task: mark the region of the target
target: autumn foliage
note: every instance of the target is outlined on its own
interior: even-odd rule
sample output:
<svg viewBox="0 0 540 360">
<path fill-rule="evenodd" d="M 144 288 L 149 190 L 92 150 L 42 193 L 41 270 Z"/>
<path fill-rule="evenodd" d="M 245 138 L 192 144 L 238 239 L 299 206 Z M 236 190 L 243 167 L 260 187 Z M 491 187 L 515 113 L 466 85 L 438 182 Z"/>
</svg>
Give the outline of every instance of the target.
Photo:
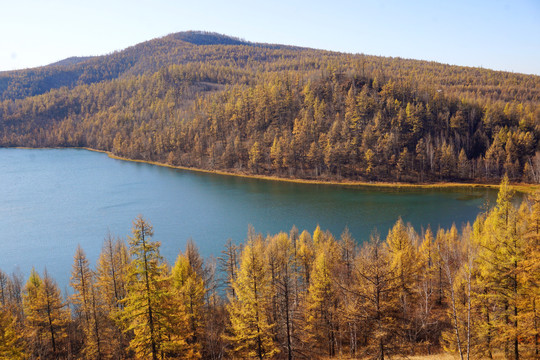
<svg viewBox="0 0 540 360">
<path fill-rule="evenodd" d="M 194 243 L 190 241 L 171 268 L 159 254 L 160 243 L 152 241 L 153 227 L 140 216 L 134 221 L 129 243 L 107 236 L 97 267 L 93 270 L 80 246 L 75 253 L 71 279 L 72 295 L 66 299 L 46 271 L 41 275 L 33 269 L 25 285 L 19 274 L 7 275 L 0 271 L 0 359 L 120 359 L 196 359 L 247 358 L 266 359 L 341 358 L 373 358 L 451 352 L 463 359 L 501 357 L 512 359 L 538 358 L 540 347 L 540 270 L 540 199 L 537 193 L 516 206 L 506 177 L 502 183 L 496 205 L 459 231 L 456 226 L 433 233 L 430 228 L 420 233 L 399 219 L 383 241 L 375 231 L 364 244 L 355 243 L 346 229 L 339 239 L 317 227 L 313 234 L 293 228 L 290 233 L 262 236 L 250 228 L 246 242 L 238 245 L 228 242 L 217 267 L 216 261 L 201 258 Z"/>
<path fill-rule="evenodd" d="M 540 77 L 396 58 L 355 55 L 277 45 L 255 44 L 215 34 L 179 33 L 146 42 L 110 55 L 70 61 L 41 68 L 0 74 L 0 146 L 55 147 L 86 147 L 133 159 L 150 160 L 166 164 L 232 172 L 308 179 L 418 182 L 467 181 L 499 182 L 506 172 L 512 181 L 540 182 L 540 109 Z"/>
</svg>

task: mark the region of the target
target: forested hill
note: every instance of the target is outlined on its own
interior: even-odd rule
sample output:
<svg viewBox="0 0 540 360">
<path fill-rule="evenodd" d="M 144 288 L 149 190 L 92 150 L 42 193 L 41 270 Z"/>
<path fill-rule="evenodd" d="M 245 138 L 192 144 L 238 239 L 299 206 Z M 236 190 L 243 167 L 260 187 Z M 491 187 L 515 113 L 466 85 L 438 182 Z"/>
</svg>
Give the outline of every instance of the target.
<svg viewBox="0 0 540 360">
<path fill-rule="evenodd" d="M 154 72 L 165 66 L 195 62 L 205 61 L 207 57 L 196 48 L 206 45 L 244 45 L 248 46 L 281 49 L 289 48 L 296 50 L 301 49 L 286 46 L 250 43 L 240 39 L 214 33 L 196 32 L 192 31 L 178 33 L 145 42 L 105 56 L 83 57 L 71 57 L 43 67 L 9 72 L 0 72 L 0 99 L 18 99 L 41 94 L 65 86 L 72 88 L 78 85 L 94 83 L 128 76 Z M 264 59 L 254 58 L 258 61 L 264 61 Z"/>
<path fill-rule="evenodd" d="M 340 53 L 281 45 L 259 44 L 214 33 L 183 32 L 148 41 L 108 55 L 84 58 L 70 58 L 44 67 L 0 73 L 0 146 L 25 146 L 36 147 L 77 146 L 111 151 L 116 155 L 177 165 L 234 172 L 326 180 L 406 181 L 410 182 L 455 181 L 480 181 L 497 182 L 506 172 L 513 181 L 539 182 L 540 178 L 540 77 L 475 68 L 452 66 L 432 62 Z"/>
</svg>

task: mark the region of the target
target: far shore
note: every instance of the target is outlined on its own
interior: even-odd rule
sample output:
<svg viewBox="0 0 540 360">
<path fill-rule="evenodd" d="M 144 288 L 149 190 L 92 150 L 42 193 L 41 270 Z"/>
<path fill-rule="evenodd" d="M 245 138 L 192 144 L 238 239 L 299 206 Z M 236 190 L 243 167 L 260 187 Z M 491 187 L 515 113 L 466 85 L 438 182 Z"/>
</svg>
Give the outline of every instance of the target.
<svg viewBox="0 0 540 360">
<path fill-rule="evenodd" d="M 132 159 L 115 155 L 109 151 L 101 150 L 85 147 L 59 147 L 55 149 L 80 149 L 107 154 L 110 158 L 125 161 L 144 163 L 159 166 L 196 172 L 220 175 L 256 179 L 304 184 L 311 184 L 341 186 L 364 187 L 383 187 L 400 189 L 411 188 L 423 189 L 464 188 L 480 188 L 499 189 L 499 184 L 479 183 L 438 182 L 434 183 L 412 183 L 390 182 L 380 182 L 352 181 L 348 180 L 336 181 L 315 180 L 295 178 L 286 178 L 275 176 L 261 175 L 215 170 L 204 169 L 174 165 L 152 161 L 136 159 Z M 525 193 L 531 193 L 540 190 L 540 184 L 512 183 L 512 189 Z M 21 149 L 39 149 L 28 147 L 15 147 Z M 52 148 L 43 148 L 47 150 Z"/>
</svg>

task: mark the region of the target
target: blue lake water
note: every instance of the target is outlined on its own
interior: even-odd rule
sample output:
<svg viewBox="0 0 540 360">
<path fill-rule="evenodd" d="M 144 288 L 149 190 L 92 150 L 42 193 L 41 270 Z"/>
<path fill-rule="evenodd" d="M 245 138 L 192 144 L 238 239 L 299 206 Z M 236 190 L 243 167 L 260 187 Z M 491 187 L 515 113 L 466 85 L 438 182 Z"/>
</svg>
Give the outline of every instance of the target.
<svg viewBox="0 0 540 360">
<path fill-rule="evenodd" d="M 358 242 L 369 239 L 369 235 L 375 227 L 383 237 L 400 216 L 419 231 L 429 225 L 434 229 L 473 221 L 487 200 L 494 202 L 497 194 L 494 190 L 468 188 L 464 189 L 400 190 L 385 188 L 355 187 L 288 183 L 201 173 L 111 159 L 106 154 L 77 149 L 0 149 L 0 269 L 8 273 L 18 268 L 27 277 L 32 266 L 41 272 L 45 267 L 64 289 L 68 283 L 74 254 L 77 244 L 81 245 L 94 265 L 107 232 L 123 237 L 130 235 L 133 218 L 140 214 L 154 225 L 154 239 L 162 243 L 161 252 L 171 264 L 190 237 L 194 240 L 203 256 L 219 256 L 227 239 L 242 242 L 246 237 L 248 225 L 252 224 L 256 231 L 264 234 L 290 230 L 293 225 L 312 232 L 318 223 L 338 237 L 346 226 Z"/>
</svg>

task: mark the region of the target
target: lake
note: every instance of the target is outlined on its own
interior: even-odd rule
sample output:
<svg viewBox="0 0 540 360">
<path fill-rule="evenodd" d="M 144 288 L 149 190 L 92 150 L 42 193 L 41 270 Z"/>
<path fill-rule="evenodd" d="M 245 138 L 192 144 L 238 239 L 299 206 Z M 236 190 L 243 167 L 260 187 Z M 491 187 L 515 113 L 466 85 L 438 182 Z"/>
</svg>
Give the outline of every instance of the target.
<svg viewBox="0 0 540 360">
<path fill-rule="evenodd" d="M 375 227 L 383 237 L 400 216 L 419 231 L 429 225 L 434 229 L 473 221 L 487 201 L 494 203 L 497 191 L 477 188 L 429 189 L 405 189 L 360 187 L 290 183 L 211 174 L 176 169 L 109 158 L 106 154 L 79 149 L 0 149 L 0 269 L 8 273 L 18 268 L 27 277 L 32 265 L 41 273 L 45 267 L 64 289 L 69 281 L 73 257 L 77 244 L 81 244 L 93 266 L 101 250 L 103 239 L 109 231 L 114 235 L 125 237 L 130 234 L 133 219 L 140 214 L 154 226 L 154 240 L 162 242 L 161 253 L 172 264 L 179 251 L 185 249 L 186 239 L 193 238 L 204 257 L 219 256 L 227 239 L 241 242 L 246 238 L 248 225 L 252 224 L 256 231 L 264 234 L 290 230 L 293 225 L 312 232 L 318 223 L 338 237 L 346 226 L 359 243 L 367 239 Z"/>
</svg>

